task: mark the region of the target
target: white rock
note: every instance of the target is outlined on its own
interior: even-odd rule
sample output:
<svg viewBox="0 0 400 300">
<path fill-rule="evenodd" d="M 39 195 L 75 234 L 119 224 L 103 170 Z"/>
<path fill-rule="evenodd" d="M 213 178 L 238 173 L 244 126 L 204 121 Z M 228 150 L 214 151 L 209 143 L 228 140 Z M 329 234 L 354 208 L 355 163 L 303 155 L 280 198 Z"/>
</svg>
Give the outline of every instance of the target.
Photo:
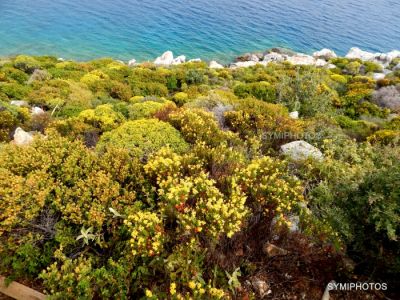
<svg viewBox="0 0 400 300">
<path fill-rule="evenodd" d="M 254 66 L 258 63 L 255 61 L 245 61 L 243 62 L 237 62 L 232 64 L 231 67 L 232 68 L 249 67 Z"/>
<path fill-rule="evenodd" d="M 33 136 L 29 133 L 23 130 L 22 128 L 18 127 L 15 132 L 14 135 L 14 143 L 19 146 L 27 145 L 31 143 L 33 139 Z"/>
<path fill-rule="evenodd" d="M 302 54 L 297 54 L 294 56 L 289 57 L 288 56 L 287 61 L 295 65 L 315 65 L 316 61 L 313 57 L 308 55 Z"/>
<path fill-rule="evenodd" d="M 172 51 L 165 51 L 159 58 L 158 56 L 154 62 L 154 64 L 159 65 L 171 65 L 174 59 Z"/>
<path fill-rule="evenodd" d="M 299 117 L 299 112 L 298 111 L 294 111 L 290 113 L 289 116 L 290 118 L 294 119 L 298 119 Z"/>
<path fill-rule="evenodd" d="M 385 74 L 383 73 L 373 73 L 373 79 L 376 80 L 380 80 L 385 78 Z"/>
<path fill-rule="evenodd" d="M 136 59 L 131 59 L 130 61 L 129 59 L 128 66 L 130 67 L 134 66 L 136 63 L 137 62 Z"/>
<path fill-rule="evenodd" d="M 325 66 L 325 68 L 330 69 L 335 69 L 336 67 L 337 66 L 333 64 L 329 64 Z"/>
<path fill-rule="evenodd" d="M 364 61 L 372 61 L 378 56 L 380 56 L 380 53 L 372 53 L 365 51 L 362 50 L 356 47 L 354 47 L 350 49 L 350 50 L 346 55 L 345 57 L 349 59 L 360 59 Z"/>
<path fill-rule="evenodd" d="M 60 62 L 64 62 L 65 60 L 65 59 L 60 57 L 61 58 L 56 59 Z"/>
<path fill-rule="evenodd" d="M 327 65 L 328 64 L 325 60 L 321 59 L 317 59 L 315 63 L 315 66 L 319 67 L 323 67 Z"/>
<path fill-rule="evenodd" d="M 317 51 L 313 53 L 313 57 L 317 59 L 319 58 L 321 59 L 328 60 L 332 58 L 336 58 L 337 57 L 336 53 L 332 50 L 325 48 L 323 50 Z"/>
<path fill-rule="evenodd" d="M 16 106 L 20 107 L 25 106 L 29 106 L 27 102 L 22 100 L 14 100 L 10 102 L 10 104 Z"/>
<path fill-rule="evenodd" d="M 194 58 L 196 59 L 191 59 L 187 62 L 199 62 L 203 61 L 199 58 Z"/>
<path fill-rule="evenodd" d="M 215 61 L 211 61 L 209 64 L 209 68 L 214 69 L 220 69 L 224 68 L 224 66 Z"/>
<path fill-rule="evenodd" d="M 400 58 L 400 51 L 398 50 L 395 50 L 391 51 L 386 54 L 387 58 L 388 61 L 390 62 L 396 58 Z"/>
<path fill-rule="evenodd" d="M 32 109 L 31 114 L 33 115 L 37 115 L 44 114 L 45 112 L 42 108 L 38 107 L 34 106 L 36 107 L 32 107 Z"/>
<path fill-rule="evenodd" d="M 185 63 L 186 59 L 186 56 L 182 55 L 179 56 L 174 59 L 173 59 L 172 63 L 173 65 L 177 65 L 183 63 Z"/>
<path fill-rule="evenodd" d="M 310 157 L 316 160 L 321 160 L 323 159 L 323 155 L 319 149 L 315 147 L 304 141 L 300 140 L 301 141 L 295 141 L 281 146 L 281 150 L 283 154 L 289 156 L 292 160 L 297 161 L 301 161 L 306 159 Z"/>
<path fill-rule="evenodd" d="M 279 53 L 272 52 L 267 54 L 266 54 L 263 59 L 264 62 L 281 62 L 285 60 L 286 56 L 283 55 Z"/>
</svg>

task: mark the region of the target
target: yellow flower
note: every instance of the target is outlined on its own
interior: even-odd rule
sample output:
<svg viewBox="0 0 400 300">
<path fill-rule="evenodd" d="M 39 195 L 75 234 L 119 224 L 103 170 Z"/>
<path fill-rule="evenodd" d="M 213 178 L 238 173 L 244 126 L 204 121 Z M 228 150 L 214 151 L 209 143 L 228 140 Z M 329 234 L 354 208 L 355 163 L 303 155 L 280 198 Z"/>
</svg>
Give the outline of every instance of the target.
<svg viewBox="0 0 400 300">
<path fill-rule="evenodd" d="M 189 288 L 191 289 L 195 289 L 196 287 L 196 283 L 194 281 L 190 281 L 188 284 Z"/>
<path fill-rule="evenodd" d="M 146 289 L 145 293 L 146 297 L 150 298 L 153 297 L 152 291 L 147 289 Z"/>
<path fill-rule="evenodd" d="M 171 295 L 175 295 L 176 293 L 176 284 L 175 283 L 171 283 L 170 287 L 170 291 Z"/>
</svg>

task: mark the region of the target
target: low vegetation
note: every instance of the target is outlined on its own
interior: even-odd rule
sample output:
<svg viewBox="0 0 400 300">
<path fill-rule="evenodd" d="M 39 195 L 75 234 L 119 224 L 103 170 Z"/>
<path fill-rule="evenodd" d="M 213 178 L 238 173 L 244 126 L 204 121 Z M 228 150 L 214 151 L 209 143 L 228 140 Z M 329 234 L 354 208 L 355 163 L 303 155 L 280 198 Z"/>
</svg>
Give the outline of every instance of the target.
<svg viewBox="0 0 400 300">
<path fill-rule="evenodd" d="M 209 69 L 203 62 L 190 63 L 164 68 L 147 63 L 133 67 L 108 59 L 85 62 L 60 61 L 52 57 L 17 56 L 0 62 L 0 275 L 39 287 L 53 299 L 260 299 L 268 294 L 271 299 L 293 299 L 303 294 L 305 299 L 320 299 L 327 284 L 332 280 L 344 282 L 359 281 L 388 282 L 387 296 L 396 295 L 400 274 L 400 120 L 397 114 L 400 108 L 400 72 L 396 71 L 377 82 L 370 75 L 378 70 L 375 64 L 340 58 L 330 60 L 337 67 L 330 70 L 308 66 L 296 66 L 285 63 L 234 69 Z M 280 152 L 281 145 L 302 139 L 321 150 L 324 159 L 295 161 Z M 34 131 L 33 141 L 22 146 L 13 143 L 13 135 L 18 126 L 27 132 Z M 369 292 L 371 299 L 383 299 L 383 292 Z M 365 299 L 367 291 L 349 297 Z M 298 110 L 300 119 L 288 114 Z M 33 108 L 42 108 L 42 112 L 33 114 Z"/>
</svg>

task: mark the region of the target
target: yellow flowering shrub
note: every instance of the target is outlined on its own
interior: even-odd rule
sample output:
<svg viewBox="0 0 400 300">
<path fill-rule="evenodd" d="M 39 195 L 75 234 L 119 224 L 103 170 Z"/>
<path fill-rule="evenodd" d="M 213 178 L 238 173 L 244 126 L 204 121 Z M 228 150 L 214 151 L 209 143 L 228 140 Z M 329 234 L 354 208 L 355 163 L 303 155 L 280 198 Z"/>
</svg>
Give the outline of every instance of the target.
<svg viewBox="0 0 400 300">
<path fill-rule="evenodd" d="M 161 174 L 157 178 L 159 201 L 159 205 L 166 215 L 172 214 L 176 215 L 179 226 L 178 230 L 183 234 L 196 234 L 202 232 L 213 239 L 217 239 L 221 235 L 226 235 L 231 238 L 237 231 L 239 231 L 248 212 L 245 206 L 246 199 L 239 187 L 234 179 L 230 182 L 229 193 L 227 197 L 219 191 L 214 180 L 210 179 L 208 174 L 201 172 L 193 176 L 181 176 L 183 175 L 180 169 L 180 159 L 175 156 L 175 159 L 170 159 L 175 155 L 163 149 L 153 160 L 150 160 L 145 170 L 151 174 Z M 160 155 L 166 155 L 165 159 Z"/>
<path fill-rule="evenodd" d="M 178 152 L 182 152 L 189 148 L 188 146 L 182 137 L 179 131 L 178 131 L 169 124 L 155 119 L 140 119 L 142 120 L 129 121 L 117 128 L 104 134 L 101 138 L 97 147 L 101 150 L 110 145 L 125 148 L 135 152 L 142 156 L 148 155 L 168 145 L 174 150 Z"/>
<path fill-rule="evenodd" d="M 200 109 L 184 110 L 186 109 L 175 112 L 170 117 L 170 123 L 181 132 L 186 141 L 190 143 L 205 142 L 207 145 L 216 146 L 224 141 L 236 140 L 236 135 L 229 131 L 222 131 L 219 126 L 213 114 Z"/>
<path fill-rule="evenodd" d="M 83 84 L 84 83 L 90 87 L 92 86 L 99 81 L 104 80 L 108 80 L 109 78 L 109 76 L 103 72 L 99 70 L 95 70 L 91 72 L 84 75 L 80 80 Z"/>
<path fill-rule="evenodd" d="M 97 106 L 95 109 L 90 109 L 82 111 L 78 116 L 78 120 L 81 120 L 86 123 L 102 130 L 103 131 L 108 131 L 113 129 L 117 127 L 124 121 L 124 117 L 121 113 L 114 111 L 112 105 L 107 104 Z"/>
<path fill-rule="evenodd" d="M 130 243 L 131 248 L 133 256 L 152 257 L 156 255 L 160 255 L 163 249 L 163 245 L 165 242 L 165 236 L 163 226 L 163 222 L 161 218 L 155 213 L 143 211 L 139 211 L 135 213 L 130 215 L 124 220 L 124 224 L 127 226 L 131 236 Z"/>
<path fill-rule="evenodd" d="M 291 225 L 286 221 L 286 217 L 289 213 L 298 209 L 300 204 L 304 203 L 303 192 L 303 188 L 299 181 L 292 176 L 288 174 L 285 163 L 270 157 L 265 157 L 253 161 L 246 167 L 238 173 L 238 182 L 243 191 L 251 202 L 249 204 L 255 207 L 256 211 L 261 209 L 268 215 L 274 216 L 278 218 L 278 222 L 289 225 Z"/>
</svg>

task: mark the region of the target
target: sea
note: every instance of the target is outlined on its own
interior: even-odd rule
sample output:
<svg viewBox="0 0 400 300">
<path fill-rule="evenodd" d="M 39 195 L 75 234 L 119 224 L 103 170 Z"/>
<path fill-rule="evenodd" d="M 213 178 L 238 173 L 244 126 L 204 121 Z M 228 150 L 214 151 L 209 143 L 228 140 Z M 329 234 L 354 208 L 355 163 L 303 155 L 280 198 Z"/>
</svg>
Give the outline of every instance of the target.
<svg viewBox="0 0 400 300">
<path fill-rule="evenodd" d="M 216 60 L 223 63 L 231 61 L 235 56 L 248 52 L 264 51 L 272 47 L 284 47 L 299 52 L 308 53 L 325 48 L 332 49 L 342 56 L 352 47 L 358 47 L 364 50 L 378 52 L 386 52 L 400 48 L 400 0 L 185 0 L 169 1 L 165 0 L 0 0 L 0 57 L 20 54 L 37 55 L 50 55 L 66 59 L 87 60 L 103 57 L 110 57 L 121 60 L 129 60 L 133 58 L 139 61 L 152 60 L 169 49 L 176 55 L 185 55 L 189 58 L 200 58 L 204 60 Z"/>
</svg>

